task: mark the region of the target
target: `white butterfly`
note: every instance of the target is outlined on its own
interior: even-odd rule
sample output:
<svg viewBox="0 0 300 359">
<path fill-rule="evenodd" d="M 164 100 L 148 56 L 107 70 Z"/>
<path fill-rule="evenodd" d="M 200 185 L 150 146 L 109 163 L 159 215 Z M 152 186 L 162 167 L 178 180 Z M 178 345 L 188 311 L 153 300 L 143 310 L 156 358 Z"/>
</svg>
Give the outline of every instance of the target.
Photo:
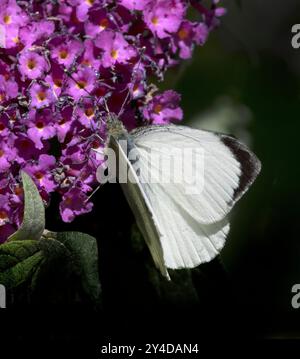
<svg viewBox="0 0 300 359">
<path fill-rule="evenodd" d="M 260 171 L 261 165 L 257 158 L 249 149 L 234 138 L 226 135 L 194 129 L 188 127 L 172 125 L 162 126 L 149 126 L 140 128 L 128 133 L 117 119 L 111 119 L 108 124 L 110 137 L 107 147 L 113 150 L 116 154 L 120 167 L 126 167 L 130 177 L 135 180 L 120 183 L 156 265 L 164 276 L 169 278 L 168 269 L 193 268 L 202 263 L 212 260 L 222 249 L 229 231 L 229 223 L 226 217 L 237 200 L 246 192 L 257 176 Z M 171 159 L 173 148 L 187 149 L 192 148 L 202 148 L 204 154 L 203 165 L 203 181 L 201 191 L 191 193 L 187 184 L 183 182 L 177 183 L 145 180 L 146 174 L 150 172 L 152 178 L 161 178 L 169 169 L 152 164 L 150 156 L 154 152 L 167 162 Z M 139 170 L 137 172 L 134 160 L 128 158 L 128 154 L 133 148 L 138 155 Z M 192 158 L 188 159 L 192 167 L 196 168 L 196 161 Z M 128 152 L 120 145 L 126 140 Z"/>
</svg>

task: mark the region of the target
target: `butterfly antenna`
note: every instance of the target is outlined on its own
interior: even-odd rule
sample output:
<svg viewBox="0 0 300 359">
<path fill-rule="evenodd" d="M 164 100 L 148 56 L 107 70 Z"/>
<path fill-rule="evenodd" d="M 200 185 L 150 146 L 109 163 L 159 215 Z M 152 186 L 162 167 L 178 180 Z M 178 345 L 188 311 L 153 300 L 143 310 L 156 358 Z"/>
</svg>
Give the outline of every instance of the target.
<svg viewBox="0 0 300 359">
<path fill-rule="evenodd" d="M 128 87 L 126 96 L 123 102 L 119 112 L 118 113 L 117 117 L 119 118 L 123 112 L 125 106 L 130 96 L 130 90 Z M 138 61 L 137 66 L 135 71 L 138 71 L 140 67 L 142 60 L 143 55 L 146 49 L 146 47 L 142 47 L 140 51 L 140 56 Z M 134 78 L 134 73 L 133 76 Z"/>
<path fill-rule="evenodd" d="M 85 203 L 89 201 L 90 201 L 90 200 L 102 186 L 104 184 L 99 184 L 96 188 L 84 202 Z"/>
<path fill-rule="evenodd" d="M 104 97 L 104 106 L 108 116 L 109 120 L 112 121 L 113 119 L 112 113 L 109 109 L 106 99 Z"/>
<path fill-rule="evenodd" d="M 130 91 L 128 88 L 126 96 L 123 102 L 119 112 L 118 113 L 117 117 L 119 118 L 123 112 L 124 110 L 124 108 L 130 96 Z"/>
<path fill-rule="evenodd" d="M 104 99 L 104 106 L 106 111 L 109 116 L 110 116 L 110 110 L 109 110 L 107 102 L 105 98 Z"/>
</svg>

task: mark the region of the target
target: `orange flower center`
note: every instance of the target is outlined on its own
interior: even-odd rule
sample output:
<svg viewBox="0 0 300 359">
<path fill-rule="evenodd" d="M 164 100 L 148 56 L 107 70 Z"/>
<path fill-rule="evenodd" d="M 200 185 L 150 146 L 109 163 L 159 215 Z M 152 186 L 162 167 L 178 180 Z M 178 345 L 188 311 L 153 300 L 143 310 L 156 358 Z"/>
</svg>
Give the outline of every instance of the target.
<svg viewBox="0 0 300 359">
<path fill-rule="evenodd" d="M 65 50 L 61 50 L 59 53 L 59 57 L 64 60 L 65 59 L 68 57 L 68 53 L 67 50 L 63 49 Z"/>
<path fill-rule="evenodd" d="M 117 59 L 118 57 L 118 51 L 114 49 L 111 51 L 111 56 L 113 59 Z"/>
<path fill-rule="evenodd" d="M 37 179 L 40 180 L 45 176 L 40 172 L 37 172 L 34 174 Z"/>
<path fill-rule="evenodd" d="M 188 31 L 185 29 L 180 29 L 178 32 L 178 37 L 182 40 L 186 39 L 188 36 Z"/>
<path fill-rule="evenodd" d="M 66 124 L 66 119 L 63 118 L 59 123 L 60 126 L 64 126 L 65 122 Z"/>
<path fill-rule="evenodd" d="M 3 220 L 7 219 L 8 217 L 7 213 L 5 211 L 1 210 L 0 213 L 0 219 Z"/>
<path fill-rule="evenodd" d="M 18 36 L 17 36 L 13 38 L 12 37 L 12 41 L 17 44 L 21 41 L 20 40 Z"/>
<path fill-rule="evenodd" d="M 62 80 L 60 79 L 54 79 L 54 84 L 56 88 L 61 88 L 62 86 Z"/>
<path fill-rule="evenodd" d="M 108 19 L 106 18 L 102 18 L 99 24 L 99 25 L 101 29 L 106 29 L 108 27 L 109 23 Z"/>
<path fill-rule="evenodd" d="M 11 16 L 6 14 L 5 16 L 4 14 L 3 20 L 6 25 L 9 25 L 10 24 L 12 20 L 11 21 Z"/>
<path fill-rule="evenodd" d="M 139 89 L 139 84 L 135 84 L 133 87 L 133 92 L 137 92 Z"/>
<path fill-rule="evenodd" d="M 154 16 L 151 20 L 151 21 L 153 25 L 157 25 L 159 21 L 158 17 Z"/>
<path fill-rule="evenodd" d="M 14 190 L 14 192 L 17 196 L 18 194 L 18 196 L 23 194 L 23 189 L 19 186 L 17 186 Z"/>
<path fill-rule="evenodd" d="M 29 59 L 27 63 L 27 65 L 28 69 L 32 70 L 36 67 L 36 63 L 34 59 Z"/>
<path fill-rule="evenodd" d="M 36 127 L 39 129 L 43 129 L 44 127 L 44 123 L 42 121 L 38 121 L 36 124 Z"/>
<path fill-rule="evenodd" d="M 84 89 L 85 88 L 87 84 L 86 81 L 82 80 L 79 80 L 77 83 L 77 87 L 80 89 Z"/>
<path fill-rule="evenodd" d="M 88 117 L 92 117 L 94 114 L 94 110 L 91 106 L 89 109 L 88 107 L 85 111 L 85 115 Z"/>
<path fill-rule="evenodd" d="M 155 104 L 154 111 L 157 115 L 158 114 L 160 113 L 162 109 L 162 105 L 158 104 L 156 106 Z"/>
<path fill-rule="evenodd" d="M 43 101 L 46 99 L 46 92 L 44 91 L 40 91 L 37 93 L 37 97 L 38 101 L 42 102 Z"/>
<path fill-rule="evenodd" d="M 0 156 L 1 158 L 4 154 L 4 152 L 1 148 L 0 150 Z"/>
</svg>

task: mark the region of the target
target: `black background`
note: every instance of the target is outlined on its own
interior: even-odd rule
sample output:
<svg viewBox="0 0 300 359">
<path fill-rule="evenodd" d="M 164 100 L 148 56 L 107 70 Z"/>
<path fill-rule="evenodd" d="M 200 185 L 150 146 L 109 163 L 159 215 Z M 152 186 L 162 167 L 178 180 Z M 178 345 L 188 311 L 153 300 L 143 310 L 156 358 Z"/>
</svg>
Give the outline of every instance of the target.
<svg viewBox="0 0 300 359">
<path fill-rule="evenodd" d="M 203 349 L 239 351 L 243 343 L 241 354 L 255 352 L 255 343 L 276 347 L 294 343 L 300 335 L 300 312 L 291 307 L 291 287 L 300 281 L 300 249 L 299 226 L 300 213 L 299 178 L 300 80 L 300 51 L 291 47 L 291 27 L 300 21 L 300 4 L 298 0 L 278 1 L 239 1 L 228 1 L 224 4 L 229 10 L 220 27 L 211 37 L 205 46 L 196 50 L 193 60 L 180 71 L 171 71 L 162 87 L 167 88 L 175 87 L 181 93 L 186 125 L 194 125 L 204 113 L 211 112 L 219 98 L 226 98 L 234 107 L 244 105 L 251 114 L 251 121 L 245 126 L 252 148 L 261 160 L 263 167 L 261 175 L 249 192 L 236 207 L 232 216 L 232 229 L 226 246 L 219 258 L 188 273 L 173 274 L 174 282 L 170 284 L 161 279 L 155 285 L 148 275 L 152 272 L 151 261 L 147 248 L 132 243 L 133 217 L 118 185 L 109 185 L 99 190 L 94 199 L 95 209 L 92 214 L 79 218 L 69 226 L 59 222 L 55 198 L 47 213 L 48 228 L 52 230 L 77 230 L 97 236 L 100 256 L 99 269 L 103 292 L 103 307 L 95 307 L 85 297 L 77 303 L 53 298 L 53 293 L 66 290 L 64 283 L 53 281 L 52 288 L 46 288 L 29 308 L 15 302 L 14 308 L 0 312 L 2 344 L 9 343 L 9 351 L 28 349 L 32 353 L 53 353 L 54 358 L 62 356 L 63 350 L 71 357 L 71 352 L 84 353 L 87 358 L 95 356 L 100 343 L 109 340 L 126 344 L 141 342 L 200 342 Z M 236 134 L 240 124 L 233 124 L 230 131 Z"/>
</svg>

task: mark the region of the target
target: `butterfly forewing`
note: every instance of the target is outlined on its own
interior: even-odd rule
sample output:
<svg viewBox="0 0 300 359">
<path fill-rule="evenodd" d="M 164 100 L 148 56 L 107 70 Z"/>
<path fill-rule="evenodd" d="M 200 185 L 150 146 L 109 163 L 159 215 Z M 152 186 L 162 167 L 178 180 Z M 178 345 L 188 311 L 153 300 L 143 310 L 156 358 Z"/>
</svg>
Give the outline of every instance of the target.
<svg viewBox="0 0 300 359">
<path fill-rule="evenodd" d="M 128 176 L 135 179 L 134 181 L 128 181 L 120 184 L 131 209 L 134 214 L 137 224 L 149 248 L 150 252 L 157 267 L 165 277 L 169 278 L 164 259 L 161 243 L 162 234 L 159 232 L 159 228 L 155 213 L 151 207 L 150 203 L 128 158 L 118 140 L 111 136 L 110 140 L 109 147 L 113 149 L 117 155 L 118 169 L 127 172 Z M 118 173 L 118 177 L 120 177 L 120 173 Z M 126 135 L 123 139 L 126 139 Z M 122 175 L 124 178 L 124 173 Z"/>
</svg>

